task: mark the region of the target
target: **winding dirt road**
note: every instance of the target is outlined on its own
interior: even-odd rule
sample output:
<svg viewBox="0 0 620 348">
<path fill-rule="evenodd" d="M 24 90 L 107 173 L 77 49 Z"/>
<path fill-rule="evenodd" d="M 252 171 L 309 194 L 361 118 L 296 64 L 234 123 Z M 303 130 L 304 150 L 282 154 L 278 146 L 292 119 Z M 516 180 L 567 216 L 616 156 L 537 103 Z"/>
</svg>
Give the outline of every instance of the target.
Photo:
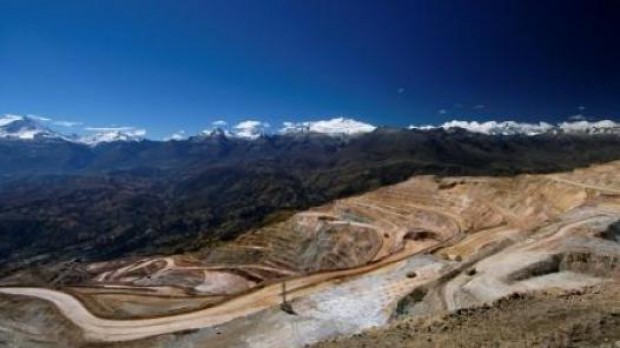
<svg viewBox="0 0 620 348">
<path fill-rule="evenodd" d="M 278 282 L 235 297 L 214 307 L 187 313 L 149 319 L 119 320 L 104 319 L 95 316 L 85 308 L 83 304 L 73 296 L 62 292 L 44 288 L 12 287 L 0 288 L 0 293 L 33 297 L 49 301 L 59 308 L 62 314 L 83 330 L 85 336 L 88 340 L 111 342 L 132 340 L 181 331 L 209 327 L 227 322 L 240 317 L 246 316 L 277 305 L 281 303 L 281 284 Z M 406 248 L 401 251 L 378 262 L 364 266 L 351 269 L 318 273 L 312 275 L 288 279 L 286 283 L 288 299 L 292 300 L 302 296 L 316 292 L 330 285 L 332 281 L 368 273 L 388 266 L 417 254 L 429 251 L 449 245 L 463 236 L 455 235 L 449 239 L 427 248 Z"/>
</svg>

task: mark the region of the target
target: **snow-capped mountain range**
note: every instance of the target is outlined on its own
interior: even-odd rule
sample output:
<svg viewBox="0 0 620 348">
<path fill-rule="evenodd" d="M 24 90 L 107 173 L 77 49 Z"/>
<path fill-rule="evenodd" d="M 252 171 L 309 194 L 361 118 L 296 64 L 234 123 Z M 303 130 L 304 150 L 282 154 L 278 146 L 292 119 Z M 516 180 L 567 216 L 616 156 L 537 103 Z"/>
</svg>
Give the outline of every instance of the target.
<svg viewBox="0 0 620 348">
<path fill-rule="evenodd" d="M 372 125 L 351 119 L 340 117 L 329 120 L 325 120 L 310 122 L 300 122 L 296 123 L 292 122 L 284 122 L 280 132 L 282 134 L 309 133 L 309 132 L 325 134 L 334 136 L 341 135 L 349 135 L 366 133 L 374 131 L 376 127 Z"/>
<path fill-rule="evenodd" d="M 253 140 L 265 135 L 276 134 L 289 135 L 309 133 L 314 133 L 332 136 L 348 136 L 372 132 L 376 127 L 372 125 L 348 118 L 338 117 L 327 120 L 299 122 L 284 122 L 282 128 L 272 131 L 270 124 L 255 120 L 250 120 L 244 121 L 232 127 L 227 127 L 225 122 L 219 121 L 214 124 L 215 127 L 205 130 L 200 134 L 203 136 L 223 136 L 244 139 Z"/>
<path fill-rule="evenodd" d="M 371 132 L 375 130 L 376 126 L 348 118 L 339 117 L 327 120 L 299 122 L 284 122 L 281 128 L 273 131 L 268 123 L 254 120 L 244 121 L 232 127 L 227 127 L 223 121 L 216 122 L 215 127 L 203 131 L 200 136 L 222 136 L 242 139 L 253 140 L 265 135 L 273 134 L 290 135 L 310 133 L 322 134 L 332 136 L 352 136 Z M 554 125 L 545 122 L 533 123 L 526 123 L 511 121 L 489 121 L 485 122 L 453 120 L 437 126 L 418 126 L 412 125 L 407 128 L 412 129 L 426 130 L 439 129 L 453 129 L 460 128 L 471 132 L 492 135 L 514 135 L 518 134 L 527 135 L 567 133 L 572 134 L 620 134 L 620 123 L 609 120 L 591 122 L 587 121 L 564 122 Z"/>
<path fill-rule="evenodd" d="M 338 117 L 326 120 L 299 122 L 284 122 L 282 127 L 274 130 L 268 123 L 255 120 L 247 120 L 230 127 L 223 121 L 215 121 L 213 127 L 200 132 L 199 137 L 221 137 L 254 140 L 263 136 L 276 134 L 285 135 L 292 135 L 312 133 L 334 136 L 354 136 L 374 131 L 377 127 L 373 125 L 348 118 Z M 76 135 L 66 135 L 45 126 L 44 121 L 33 117 L 16 115 L 6 115 L 0 118 L 0 139 L 19 140 L 57 139 L 94 146 L 98 144 L 119 141 L 140 141 L 145 139 L 146 131 L 132 127 L 84 128 L 84 134 L 80 136 Z M 512 121 L 489 121 L 485 122 L 453 120 L 437 126 L 408 126 L 409 129 L 427 130 L 438 129 L 464 129 L 471 132 L 493 135 L 513 135 L 518 134 L 529 135 L 567 133 L 572 134 L 620 134 L 620 123 L 610 120 L 605 120 L 592 122 L 586 121 L 563 122 L 555 125 L 546 122 L 532 123 L 524 123 Z M 167 140 L 181 140 L 186 139 L 182 130 L 167 138 Z"/>
<path fill-rule="evenodd" d="M 77 141 L 90 145 L 94 145 L 102 143 L 121 141 L 139 141 L 144 139 L 147 131 L 143 129 L 136 129 L 132 127 L 116 127 L 114 128 L 87 128 L 87 131 L 93 132 L 91 134 L 87 134 L 79 138 Z"/>
<path fill-rule="evenodd" d="M 270 125 L 264 122 L 253 120 L 246 120 L 230 128 L 227 126 L 226 122 L 220 121 L 216 121 L 213 128 L 203 130 L 200 135 L 203 136 L 222 136 L 232 138 L 238 138 L 242 139 L 253 140 L 270 133 L 269 131 Z"/>
<path fill-rule="evenodd" d="M 609 120 L 596 121 L 594 122 L 584 121 L 564 122 L 553 125 L 545 122 L 533 123 L 523 123 L 512 121 L 489 121 L 485 122 L 453 120 L 438 126 L 424 125 L 426 126 L 409 126 L 410 129 L 428 130 L 435 129 L 449 129 L 460 128 L 472 132 L 493 135 L 514 135 L 518 134 L 529 135 L 545 134 L 546 133 L 555 134 L 559 133 L 576 134 L 620 134 L 620 123 Z"/>
<path fill-rule="evenodd" d="M 132 127 L 104 128 L 84 128 L 85 134 L 81 136 L 75 135 L 66 135 L 56 131 L 44 125 L 42 121 L 33 117 L 9 114 L 0 118 L 0 139 L 19 140 L 35 140 L 39 139 L 58 140 L 62 140 L 89 145 L 96 145 L 101 143 L 119 141 L 138 141 L 143 139 L 147 131 L 140 129 L 136 129 Z"/>
</svg>

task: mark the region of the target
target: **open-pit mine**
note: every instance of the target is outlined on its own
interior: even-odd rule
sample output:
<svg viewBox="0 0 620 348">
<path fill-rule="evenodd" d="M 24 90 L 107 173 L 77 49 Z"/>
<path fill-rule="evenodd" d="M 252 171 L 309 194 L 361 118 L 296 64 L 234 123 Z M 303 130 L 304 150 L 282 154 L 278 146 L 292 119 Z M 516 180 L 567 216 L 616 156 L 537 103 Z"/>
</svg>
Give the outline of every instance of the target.
<svg viewBox="0 0 620 348">
<path fill-rule="evenodd" d="M 195 253 L 168 256 L 136 257 L 96 263 L 73 261 L 56 267 L 58 281 L 48 286 L 32 286 L 26 273 L 17 273 L 3 280 L 0 290 L 0 344 L 35 347 L 55 346 L 59 347 L 108 346 L 131 347 L 301 347 L 387 325 L 404 317 L 420 319 L 438 317 L 466 309 L 492 305 L 515 294 L 564 293 L 616 284 L 620 268 L 620 161 L 560 173 L 495 177 L 460 177 L 414 176 L 406 181 L 297 213 L 285 219 L 248 232 L 236 239 Z M 608 309 L 620 314 L 620 298 L 614 297 L 617 306 Z M 410 341 L 425 340 L 427 336 L 412 334 Z"/>
</svg>

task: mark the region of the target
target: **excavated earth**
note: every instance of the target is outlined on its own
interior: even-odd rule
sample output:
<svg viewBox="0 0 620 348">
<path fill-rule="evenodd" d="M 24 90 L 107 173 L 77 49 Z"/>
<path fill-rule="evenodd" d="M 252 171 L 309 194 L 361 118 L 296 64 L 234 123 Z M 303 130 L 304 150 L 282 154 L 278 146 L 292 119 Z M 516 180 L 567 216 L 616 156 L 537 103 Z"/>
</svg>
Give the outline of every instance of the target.
<svg viewBox="0 0 620 348">
<path fill-rule="evenodd" d="M 394 321 L 385 327 L 372 329 L 352 337 L 319 343 L 313 347 L 320 348 L 368 347 L 406 347 L 410 348 L 425 347 L 603 347 L 614 348 L 620 346 L 620 282 L 611 282 L 577 291 L 555 292 L 551 291 L 529 294 L 516 294 L 483 306 L 465 309 L 447 315 L 425 319 L 402 318 Z"/>
<path fill-rule="evenodd" d="M 0 295 L 0 345 L 43 347 L 195 347 L 299 347 L 339 337 L 357 336 L 321 344 L 325 346 L 451 346 L 512 345 L 516 346 L 614 344 L 620 329 L 618 321 L 620 266 L 620 161 L 564 173 L 507 177 L 450 177 L 416 176 L 407 181 L 295 214 L 290 218 L 247 233 L 234 241 L 195 254 L 127 259 L 86 264 L 75 261 L 51 269 L 54 281 L 48 285 L 35 281 L 31 274 L 23 271 L 1 281 Z M 499 335 L 498 327 L 515 327 Z M 580 303 L 567 307 L 567 297 Z M 287 306 L 282 307 L 284 287 Z"/>
</svg>

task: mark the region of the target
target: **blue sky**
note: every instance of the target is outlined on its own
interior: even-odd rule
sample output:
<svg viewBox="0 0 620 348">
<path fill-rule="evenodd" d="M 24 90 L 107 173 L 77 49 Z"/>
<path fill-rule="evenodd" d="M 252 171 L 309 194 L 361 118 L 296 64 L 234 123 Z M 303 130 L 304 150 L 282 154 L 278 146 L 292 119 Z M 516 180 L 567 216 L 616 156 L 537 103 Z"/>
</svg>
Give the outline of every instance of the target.
<svg viewBox="0 0 620 348">
<path fill-rule="evenodd" d="M 147 129 L 151 137 L 158 138 L 181 129 L 193 134 L 222 118 L 230 123 L 257 118 L 276 126 L 283 121 L 313 120 L 342 115 L 379 125 L 400 125 L 438 123 L 456 118 L 474 120 L 560 121 L 578 113 L 591 117 L 617 119 L 620 114 L 620 84 L 619 5 L 614 1 L 452 0 L 441 1 L 357 0 L 174 0 L 72 1 L 0 0 L 0 113 L 44 115 L 59 120 L 83 122 L 87 126 L 133 126 Z"/>
</svg>

